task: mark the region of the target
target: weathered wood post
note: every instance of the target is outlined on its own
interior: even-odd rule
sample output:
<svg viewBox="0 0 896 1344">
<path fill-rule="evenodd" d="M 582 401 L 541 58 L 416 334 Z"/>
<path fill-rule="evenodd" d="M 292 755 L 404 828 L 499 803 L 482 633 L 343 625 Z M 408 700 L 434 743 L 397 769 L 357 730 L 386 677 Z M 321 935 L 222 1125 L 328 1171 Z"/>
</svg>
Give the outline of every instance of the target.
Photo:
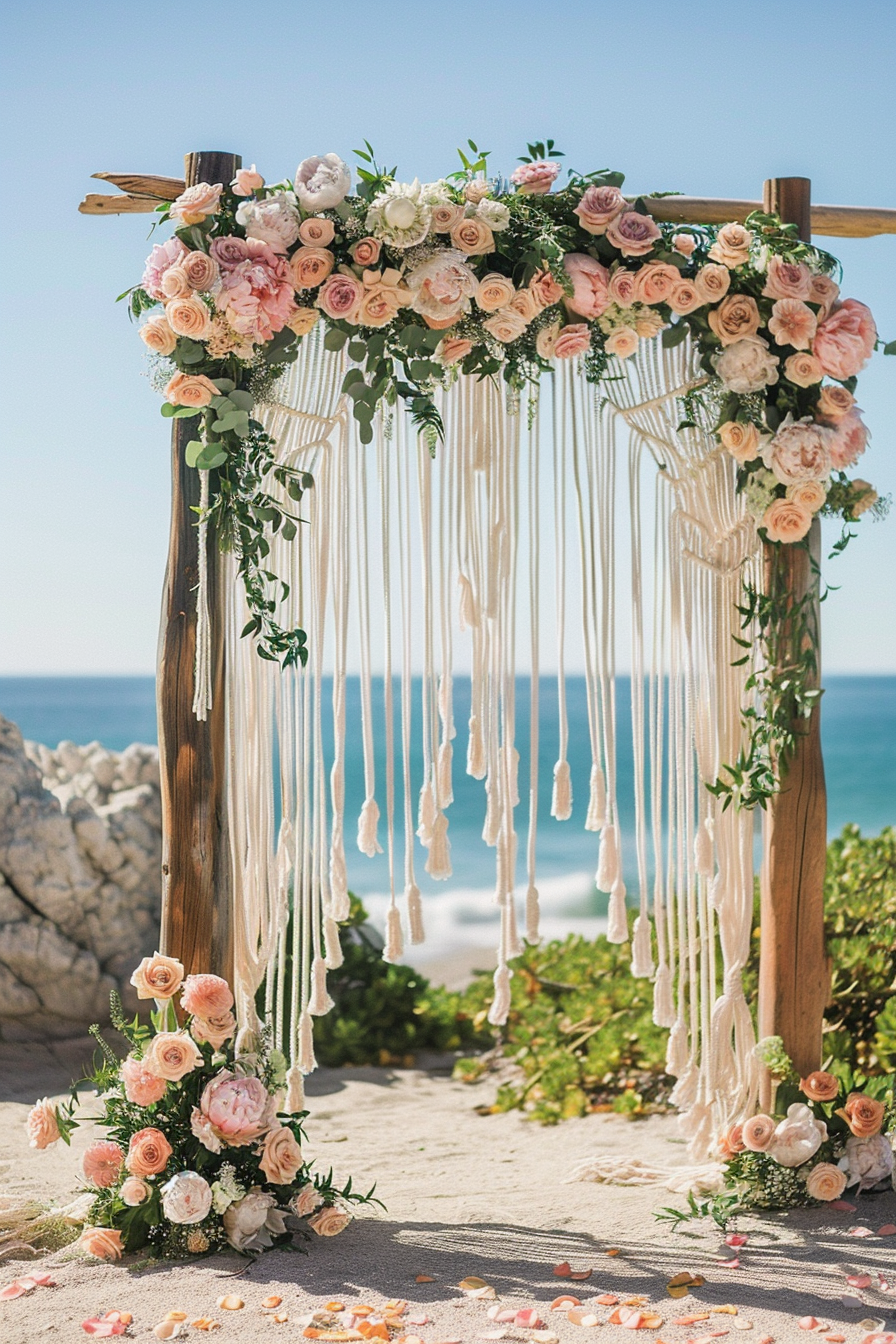
<svg viewBox="0 0 896 1344">
<path fill-rule="evenodd" d="M 192 709 L 196 629 L 196 589 L 198 581 L 198 537 L 196 507 L 199 503 L 200 473 L 186 465 L 184 452 L 187 442 L 195 436 L 195 421 L 184 419 L 173 421 L 171 530 L 162 607 L 157 666 L 157 693 L 163 834 L 161 950 L 181 960 L 188 973 L 213 972 L 231 978 L 232 946 L 229 912 L 230 865 L 224 788 L 225 770 L 224 624 L 216 539 L 210 526 L 208 538 L 208 591 L 211 620 L 213 704 L 206 722 L 197 721 Z M 218 152 L 202 152 L 185 155 L 185 184 L 230 182 L 242 162 L 238 155 Z"/>
<path fill-rule="evenodd" d="M 809 719 L 796 724 L 797 744 L 780 789 L 764 816 L 764 854 L 761 879 L 761 938 L 759 1004 L 759 1036 L 779 1035 L 802 1078 L 821 1065 L 823 1015 L 830 989 L 830 972 L 825 950 L 823 893 L 826 859 L 826 795 L 820 733 L 820 706 L 816 706 Z M 812 622 L 820 672 L 820 624 L 818 567 L 821 553 L 820 521 L 814 519 L 808 539 L 808 550 L 802 546 L 765 547 L 766 580 L 789 592 L 794 603 L 810 593 L 814 595 Z M 769 179 L 764 185 L 764 209 L 798 226 L 800 237 L 808 242 L 811 236 L 810 181 L 804 178 Z"/>
</svg>

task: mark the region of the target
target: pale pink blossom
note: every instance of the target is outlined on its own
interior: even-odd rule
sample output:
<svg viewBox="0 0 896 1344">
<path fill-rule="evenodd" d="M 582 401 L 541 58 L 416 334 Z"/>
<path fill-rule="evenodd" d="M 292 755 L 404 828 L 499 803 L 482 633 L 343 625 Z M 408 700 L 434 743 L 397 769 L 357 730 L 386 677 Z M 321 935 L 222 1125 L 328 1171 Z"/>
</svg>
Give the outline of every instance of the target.
<svg viewBox="0 0 896 1344">
<path fill-rule="evenodd" d="M 803 301 L 795 299 L 781 299 L 774 303 L 768 328 L 779 345 L 789 345 L 798 350 L 809 350 L 816 332 L 817 322 L 815 314 Z"/>
<path fill-rule="evenodd" d="M 524 194 L 547 194 L 560 172 L 560 167 L 557 163 L 550 161 L 536 161 L 529 163 L 521 164 L 511 175 L 511 181 L 518 191 Z"/>
<path fill-rule="evenodd" d="M 123 1061 L 120 1067 L 120 1073 L 128 1102 L 143 1107 L 158 1103 L 166 1093 L 167 1081 L 150 1070 L 144 1061 L 129 1054 Z"/>
<path fill-rule="evenodd" d="M 140 1177 L 128 1176 L 123 1183 L 119 1191 L 119 1196 L 124 1204 L 130 1207 L 136 1207 L 145 1202 L 150 1197 L 151 1191 L 150 1185 Z"/>
<path fill-rule="evenodd" d="M 799 502 L 785 498 L 776 498 L 767 508 L 761 521 L 769 541 L 792 544 L 800 540 L 808 533 L 813 515 Z M 800 1164 L 778 1158 L 782 1165 L 788 1166 Z M 796 1135 L 787 1130 L 786 1137 L 794 1139 Z M 799 1157 L 800 1162 L 806 1160 L 812 1154 L 807 1152 L 806 1157 Z M 781 1152 L 790 1151 L 782 1147 Z"/>
<path fill-rule="evenodd" d="M 763 460 L 766 466 L 782 484 L 787 485 L 800 481 L 825 479 L 830 475 L 833 432 L 809 419 L 794 421 L 789 415 L 763 449 Z"/>
<path fill-rule="evenodd" d="M 210 1185 L 201 1175 L 194 1171 L 179 1171 L 162 1186 L 162 1206 L 165 1217 L 171 1222 L 178 1225 L 189 1225 L 201 1222 L 211 1210 L 213 1196 Z"/>
<path fill-rule="evenodd" d="M 192 1114 L 202 1132 L 197 1135 L 204 1144 L 209 1133 L 220 1143 L 229 1146 L 245 1146 L 259 1139 L 271 1129 L 276 1120 L 276 1101 L 257 1078 L 239 1076 L 224 1070 L 207 1084 L 200 1098 L 199 1107 L 194 1109 Z"/>
<path fill-rule="evenodd" d="M 197 1017 L 193 1018 L 190 1025 L 190 1033 L 199 1044 L 209 1043 L 216 1051 L 220 1049 L 226 1041 L 234 1036 L 236 1029 L 236 1020 L 233 1013 L 229 1011 L 208 1019 Z M 302 309 L 298 311 L 306 312 L 315 310 Z"/>
<path fill-rule="evenodd" d="M 608 226 L 626 207 L 626 201 L 618 187 L 606 185 L 591 185 L 586 190 L 579 204 L 573 211 L 579 218 L 581 227 L 590 234 L 598 236 L 605 234 Z"/>
<path fill-rule="evenodd" d="M 454 249 L 445 249 L 415 268 L 406 278 L 413 297 L 412 308 L 426 319 L 431 319 L 437 327 L 443 324 L 450 326 L 460 315 L 470 310 L 471 300 L 478 288 L 477 277 L 468 264 L 464 254 Z"/>
<path fill-rule="evenodd" d="M 818 327 L 812 349 L 828 377 L 843 381 L 858 374 L 873 352 L 877 339 L 877 332 L 873 317 L 867 306 L 856 300 L 847 299 L 835 307 Z"/>
<path fill-rule="evenodd" d="M 350 170 L 335 152 L 321 156 L 313 156 L 305 159 L 298 167 L 294 183 L 296 195 L 304 213 L 313 214 L 337 207 L 348 193 L 351 182 Z"/>
<path fill-rule="evenodd" d="M 831 462 L 833 467 L 838 470 L 844 470 L 853 465 L 864 452 L 869 438 L 869 433 L 861 418 L 859 408 L 855 408 L 835 423 L 830 450 Z"/>
<path fill-rule="evenodd" d="M 803 388 L 807 388 L 820 382 L 824 375 L 819 362 L 813 354 L 803 351 L 790 356 L 785 360 L 784 369 L 784 376 L 791 382 Z"/>
<path fill-rule="evenodd" d="M 293 192 L 284 191 L 260 201 L 244 200 L 236 210 L 236 220 L 245 230 L 247 237 L 267 243 L 275 253 L 284 254 L 297 240 L 299 235 L 300 217 Z"/>
<path fill-rule="evenodd" d="M 178 263 L 190 251 L 185 244 L 175 236 L 163 243 L 154 246 L 146 262 L 140 286 L 153 298 L 160 300 L 164 297 L 161 285 L 162 278 L 167 270 Z"/>
<path fill-rule="evenodd" d="M 30 1147 L 40 1150 L 45 1149 L 60 1138 L 57 1107 L 45 1098 L 36 1103 L 30 1111 L 26 1120 L 26 1129 Z"/>
<path fill-rule="evenodd" d="M 794 263 L 786 261 L 778 255 L 773 255 L 769 261 L 765 286 L 762 292 L 764 296 L 779 300 L 784 299 L 807 300 L 812 297 L 812 273 L 805 263 Z"/>
<path fill-rule="evenodd" d="M 341 272 L 330 275 L 320 288 L 316 305 L 333 320 L 343 320 L 353 324 L 357 323 L 359 310 L 364 291 L 362 283 L 353 275 L 348 275 Z"/>
<path fill-rule="evenodd" d="M 170 215 L 185 225 L 200 224 L 208 217 L 218 213 L 223 184 L 199 183 L 186 189 L 170 206 Z"/>
<path fill-rule="evenodd" d="M 767 342 L 759 336 L 749 336 L 725 347 L 719 356 L 714 359 L 714 364 L 719 377 L 728 389 L 740 394 L 757 391 L 766 386 L 777 384 L 779 358 L 771 354 Z"/>
<path fill-rule="evenodd" d="M 823 320 L 833 308 L 839 299 L 840 290 L 838 285 L 830 276 L 813 274 L 809 301 L 820 305 L 819 320 Z"/>
<path fill-rule="evenodd" d="M 233 193 L 239 196 L 248 196 L 264 187 L 264 179 L 257 171 L 254 163 L 248 168 L 241 168 L 237 170 L 231 185 Z"/>
<path fill-rule="evenodd" d="M 590 348 L 591 339 L 590 330 L 586 323 L 568 324 L 562 328 L 553 344 L 553 357 L 560 359 L 574 358 L 583 354 Z"/>
<path fill-rule="evenodd" d="M 697 240 L 692 234 L 686 233 L 677 233 L 672 238 L 671 243 L 673 250 L 686 258 L 690 258 L 697 247 Z"/>
<path fill-rule="evenodd" d="M 267 342 L 287 324 L 294 311 L 295 305 L 287 258 L 276 254 L 265 241 L 248 237 L 243 244 L 247 250 L 245 259 L 234 264 L 222 263 L 221 287 L 215 299 L 219 311 L 223 312 L 234 331 L 255 343 Z"/>
<path fill-rule="evenodd" d="M 613 331 L 607 338 L 605 342 L 605 348 L 607 353 L 622 359 L 628 358 L 636 352 L 640 339 L 637 332 L 633 328 L 626 326 L 622 326 Z"/>
<path fill-rule="evenodd" d="M 662 235 L 656 224 L 649 216 L 628 210 L 612 220 L 608 226 L 606 236 L 609 242 L 626 256 L 641 256 L 651 251 Z"/>
<path fill-rule="evenodd" d="M 566 307 L 571 312 L 584 317 L 593 319 L 605 312 L 610 303 L 608 288 L 610 278 L 607 269 L 598 261 L 586 254 L 571 253 L 564 256 L 564 267 L 573 285 L 573 295 L 565 298 Z"/>
<path fill-rule="evenodd" d="M 780 1165 L 790 1168 L 799 1166 L 812 1157 L 827 1137 L 827 1127 L 824 1121 L 817 1120 L 810 1107 L 802 1103 L 796 1103 L 788 1107 L 786 1117 L 777 1125 L 771 1142 L 767 1150 Z M 766 527 L 770 540 L 793 541 L 800 537 L 786 535 L 772 536 L 772 527 Z M 794 507 L 789 501 L 779 501 L 778 505 Z M 776 506 L 772 505 L 769 512 Z"/>
<path fill-rule="evenodd" d="M 760 1112 L 742 1124 L 741 1136 L 745 1149 L 756 1152 L 765 1151 L 774 1133 L 775 1123 L 772 1118 Z"/>
<path fill-rule="evenodd" d="M 88 1146 L 83 1155 L 82 1167 L 86 1181 L 99 1188 L 108 1188 L 116 1183 L 125 1160 L 124 1152 L 118 1143 L 108 1140 L 98 1140 Z"/>
</svg>

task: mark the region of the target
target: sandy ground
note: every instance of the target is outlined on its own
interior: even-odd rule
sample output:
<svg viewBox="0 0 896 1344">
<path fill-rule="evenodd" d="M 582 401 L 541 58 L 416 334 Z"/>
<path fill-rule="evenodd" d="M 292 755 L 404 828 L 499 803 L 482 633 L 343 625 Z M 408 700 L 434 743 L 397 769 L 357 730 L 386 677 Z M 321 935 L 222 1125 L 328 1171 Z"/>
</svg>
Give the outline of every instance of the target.
<svg viewBox="0 0 896 1344">
<path fill-rule="evenodd" d="M 861 1309 L 842 1305 L 847 1273 L 883 1271 L 896 1279 L 896 1237 L 857 1239 L 847 1233 L 858 1222 L 874 1229 L 896 1220 L 896 1194 L 863 1198 L 858 1212 L 805 1211 L 741 1223 L 751 1237 L 738 1269 L 722 1269 L 717 1262 L 720 1237 L 699 1223 L 676 1235 L 655 1222 L 651 1210 L 678 1199 L 659 1187 L 631 1188 L 564 1182 L 574 1164 L 596 1154 L 617 1154 L 665 1165 L 686 1164 L 686 1153 L 671 1116 L 635 1123 L 602 1114 L 542 1129 L 517 1114 L 481 1117 L 473 1107 L 490 1099 L 489 1083 L 468 1087 L 451 1081 L 446 1070 L 320 1070 L 309 1082 L 309 1148 L 316 1160 L 363 1185 L 375 1182 L 388 1212 L 363 1212 L 341 1238 L 314 1241 L 307 1254 L 271 1252 L 249 1266 L 237 1256 L 139 1269 L 49 1256 L 58 1286 L 0 1306 L 0 1340 L 5 1344 L 86 1339 L 80 1321 L 113 1308 L 133 1312 L 132 1336 L 152 1341 L 151 1328 L 172 1309 L 221 1321 L 216 1340 L 301 1339 L 299 1315 L 333 1298 L 349 1303 L 405 1297 L 430 1323 L 407 1328 L 427 1343 L 478 1341 L 497 1327 L 487 1317 L 488 1302 L 467 1300 L 455 1287 L 464 1276 L 477 1275 L 494 1287 L 503 1306 L 535 1306 L 563 1344 L 570 1344 L 585 1333 L 548 1307 L 560 1290 L 573 1289 L 583 1301 L 604 1292 L 645 1295 L 664 1318 L 664 1326 L 647 1337 L 677 1344 L 731 1327 L 731 1315 L 714 1314 L 708 1324 L 674 1326 L 674 1317 L 725 1303 L 738 1307 L 738 1320 L 753 1324 L 746 1341 L 812 1339 L 796 1327 L 797 1317 L 814 1314 L 851 1344 L 864 1340 L 867 1317 L 896 1330 L 896 1297 L 866 1289 Z M 33 1097 L 62 1092 L 69 1076 L 89 1051 L 84 1041 L 53 1047 L 0 1046 L 0 1180 L 4 1194 L 68 1199 L 77 1189 L 77 1156 L 92 1136 L 90 1125 L 78 1132 L 73 1145 L 38 1153 L 27 1148 L 21 1126 Z M 673 1303 L 664 1290 L 668 1277 L 684 1269 L 705 1274 L 706 1282 L 695 1296 Z M 280 1294 L 292 1319 L 281 1326 L 264 1319 L 259 1304 L 270 1293 Z M 553 1276 L 553 1265 L 563 1261 L 594 1272 L 587 1283 L 571 1284 Z M 237 1291 L 247 1305 L 237 1313 L 216 1310 L 218 1296 Z M 3 1283 L 27 1271 L 35 1262 L 4 1262 L 0 1270 Z M 632 1338 L 619 1327 L 603 1325 L 598 1332 L 607 1344 Z M 417 1275 L 430 1275 L 433 1283 L 416 1284 Z M 194 1341 L 207 1337 L 190 1328 Z"/>
</svg>

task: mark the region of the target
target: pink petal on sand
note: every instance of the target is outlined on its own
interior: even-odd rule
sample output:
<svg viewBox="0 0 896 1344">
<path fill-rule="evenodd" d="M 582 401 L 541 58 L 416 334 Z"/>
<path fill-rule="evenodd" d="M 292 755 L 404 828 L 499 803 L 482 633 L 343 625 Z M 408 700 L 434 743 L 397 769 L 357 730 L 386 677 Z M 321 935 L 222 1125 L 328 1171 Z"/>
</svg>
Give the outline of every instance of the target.
<svg viewBox="0 0 896 1344">
<path fill-rule="evenodd" d="M 420 1315 L 407 1316 L 407 1323 L 416 1326 L 423 1326 L 429 1323 L 428 1315 L 422 1314 Z"/>
<path fill-rule="evenodd" d="M 800 1329 L 807 1331 L 812 1331 L 817 1330 L 820 1324 L 819 1320 L 813 1316 L 806 1316 L 799 1319 L 797 1323 Z M 825 1325 L 825 1329 L 829 1328 Z"/>
<path fill-rule="evenodd" d="M 34 1284 L 25 1282 L 21 1280 L 15 1280 L 1 1289 L 0 1290 L 0 1300 L 14 1300 L 32 1291 Z"/>
<path fill-rule="evenodd" d="M 531 1308 L 521 1310 L 515 1313 L 514 1323 L 518 1328 L 535 1330 L 544 1328 L 544 1324 L 539 1318 L 537 1309 Z"/>
<path fill-rule="evenodd" d="M 748 1236 L 744 1234 L 734 1233 L 730 1233 L 725 1237 L 725 1241 L 728 1246 L 735 1247 L 741 1247 L 747 1244 L 748 1240 Z"/>
<path fill-rule="evenodd" d="M 847 1235 L 864 1238 L 873 1236 L 874 1232 L 870 1228 L 860 1225 L 858 1226 L 852 1227 L 847 1230 Z"/>
<path fill-rule="evenodd" d="M 860 1344 L 896 1344 L 896 1333 L 888 1332 L 883 1333 L 871 1333 L 865 1336 Z"/>
<path fill-rule="evenodd" d="M 896 1224 L 890 1223 L 884 1225 L 878 1229 L 878 1236 L 891 1236 L 896 1235 Z"/>
<path fill-rule="evenodd" d="M 110 1337 L 124 1334 L 127 1327 L 125 1323 L 118 1320 L 111 1320 L 107 1318 L 98 1318 L 94 1317 L 82 1322 L 82 1328 L 86 1333 L 99 1337 Z"/>
<path fill-rule="evenodd" d="M 32 1274 L 27 1277 L 39 1286 L 46 1287 L 56 1287 L 56 1282 L 49 1273 L 41 1273 L 37 1274 Z"/>
<path fill-rule="evenodd" d="M 863 1289 L 868 1288 L 871 1284 L 871 1277 L 867 1274 L 859 1274 L 857 1275 L 851 1275 L 847 1276 L 847 1284 L 851 1287 L 858 1289 Z"/>
<path fill-rule="evenodd" d="M 852 1212 L 856 1211 L 856 1206 L 844 1200 L 835 1200 L 829 1202 L 826 1207 L 831 1210 L 839 1211 Z"/>
<path fill-rule="evenodd" d="M 719 1267 L 722 1268 L 737 1269 L 741 1267 L 740 1261 L 738 1257 L 736 1257 L 730 1260 L 722 1260 L 717 1262 Z"/>
</svg>

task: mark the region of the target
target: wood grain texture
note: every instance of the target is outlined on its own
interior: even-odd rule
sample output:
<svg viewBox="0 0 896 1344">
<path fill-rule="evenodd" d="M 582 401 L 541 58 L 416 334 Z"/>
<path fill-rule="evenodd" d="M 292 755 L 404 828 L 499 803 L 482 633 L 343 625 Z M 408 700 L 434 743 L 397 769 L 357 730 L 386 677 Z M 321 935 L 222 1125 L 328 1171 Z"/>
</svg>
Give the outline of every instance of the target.
<svg viewBox="0 0 896 1344">
<path fill-rule="evenodd" d="M 159 200 L 145 196 L 112 196 L 90 193 L 79 204 L 79 213 L 91 215 L 115 215 L 153 212 L 159 204 Z"/>
<path fill-rule="evenodd" d="M 153 197 L 156 201 L 161 200 L 174 201 L 185 190 L 186 180 L 151 174 L 98 172 L 91 175 L 95 178 L 108 182 L 123 191 L 136 195 Z"/>
<path fill-rule="evenodd" d="M 196 638 L 196 587 L 198 580 L 198 532 L 193 508 L 199 503 L 199 473 L 185 464 L 184 448 L 195 433 L 194 421 L 177 420 L 172 430 L 172 499 L 171 526 L 158 649 L 157 686 L 163 834 L 162 951 L 183 961 L 188 973 L 209 971 L 231 978 L 230 868 L 225 801 L 225 665 L 223 604 L 216 541 L 211 528 L 208 540 L 209 603 L 213 646 L 213 707 L 206 722 L 198 722 L 192 711 Z M 187 155 L 186 181 L 230 181 L 241 160 L 236 156 L 216 153 Z"/>
<path fill-rule="evenodd" d="M 751 212 L 764 208 L 761 200 L 723 199 L 682 196 L 656 197 L 643 197 L 646 207 L 654 218 L 662 222 L 719 224 L 731 221 L 743 222 Z M 810 205 L 811 234 L 824 236 L 863 237 L 896 233 L 896 209 L 856 206 Z M 791 181 L 802 181 L 805 179 L 785 179 Z"/>
</svg>

